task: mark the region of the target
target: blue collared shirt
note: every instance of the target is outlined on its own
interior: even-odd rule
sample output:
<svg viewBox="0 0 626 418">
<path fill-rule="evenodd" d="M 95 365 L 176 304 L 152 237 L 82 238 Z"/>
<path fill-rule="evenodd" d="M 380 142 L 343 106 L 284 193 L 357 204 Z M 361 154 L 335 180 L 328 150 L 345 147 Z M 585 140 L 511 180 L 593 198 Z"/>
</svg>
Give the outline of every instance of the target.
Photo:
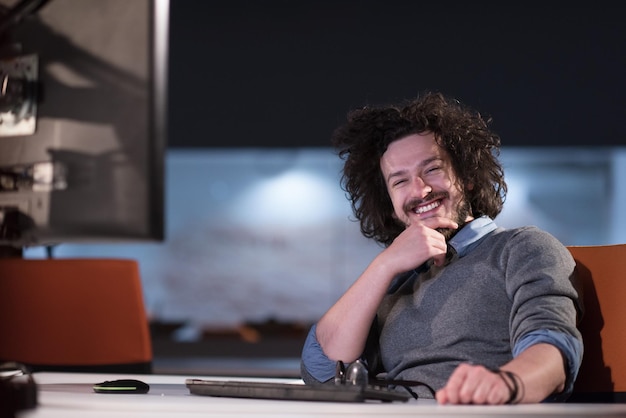
<svg viewBox="0 0 626 418">
<path fill-rule="evenodd" d="M 448 244 L 454 248 L 458 256 L 462 257 L 469 253 L 480 241 L 480 240 L 493 231 L 497 229 L 497 224 L 487 216 L 483 216 L 476 219 L 467 224 L 454 236 L 449 240 Z"/>
</svg>

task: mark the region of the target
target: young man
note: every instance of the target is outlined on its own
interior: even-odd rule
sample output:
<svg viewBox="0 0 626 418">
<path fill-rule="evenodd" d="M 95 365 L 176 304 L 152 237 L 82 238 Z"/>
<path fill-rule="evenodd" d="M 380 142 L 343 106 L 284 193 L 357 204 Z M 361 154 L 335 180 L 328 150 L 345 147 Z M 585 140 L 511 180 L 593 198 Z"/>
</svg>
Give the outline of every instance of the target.
<svg viewBox="0 0 626 418">
<path fill-rule="evenodd" d="M 364 235 L 383 244 L 384 249 L 310 331 L 302 351 L 302 377 L 309 385 L 334 381 L 337 362 L 350 363 L 360 359 L 366 363 L 370 374 L 396 381 L 406 381 L 420 397 L 434 397 L 442 404 L 485 404 L 528 403 L 565 399 L 570 393 L 582 359 L 582 338 L 576 326 L 580 298 L 573 284 L 575 262 L 566 248 L 553 236 L 532 226 L 507 230 L 497 227 L 493 220 L 502 209 L 507 189 L 502 168 L 497 159 L 501 139 L 488 128 L 488 122 L 478 113 L 439 94 L 429 93 L 401 106 L 366 108 L 350 113 L 346 124 L 335 131 L 333 141 L 345 163 L 342 181 Z"/>
</svg>

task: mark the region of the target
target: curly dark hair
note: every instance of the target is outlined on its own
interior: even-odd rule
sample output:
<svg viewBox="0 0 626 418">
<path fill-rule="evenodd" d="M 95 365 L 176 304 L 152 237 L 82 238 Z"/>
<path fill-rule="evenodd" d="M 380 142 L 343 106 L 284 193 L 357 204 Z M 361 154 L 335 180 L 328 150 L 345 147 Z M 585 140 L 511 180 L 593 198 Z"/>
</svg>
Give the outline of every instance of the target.
<svg viewBox="0 0 626 418">
<path fill-rule="evenodd" d="M 347 192 L 354 214 L 359 222 L 363 235 L 387 246 L 404 230 L 404 226 L 392 216 L 393 208 L 380 167 L 380 159 L 390 143 L 410 135 L 432 132 L 438 144 L 449 153 L 456 177 L 461 179 L 463 191 L 473 217 L 485 215 L 494 218 L 501 212 L 507 192 L 503 169 L 498 160 L 500 143 L 500 137 L 489 129 L 490 119 L 485 119 L 476 111 L 438 93 L 427 92 L 413 100 L 401 104 L 376 107 L 366 107 L 350 112 L 346 123 L 335 130 L 331 139 L 344 163 L 341 181 L 342 188 Z"/>
</svg>

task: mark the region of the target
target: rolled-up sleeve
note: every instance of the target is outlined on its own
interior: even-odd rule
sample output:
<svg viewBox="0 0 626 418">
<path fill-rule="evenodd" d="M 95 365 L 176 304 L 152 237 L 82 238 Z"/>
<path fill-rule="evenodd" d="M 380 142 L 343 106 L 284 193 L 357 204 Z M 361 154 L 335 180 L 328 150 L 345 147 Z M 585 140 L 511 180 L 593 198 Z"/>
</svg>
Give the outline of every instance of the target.
<svg viewBox="0 0 626 418">
<path fill-rule="evenodd" d="M 334 378 L 335 374 L 336 363 L 326 356 L 316 337 L 316 325 L 313 325 L 309 331 L 303 347 L 301 359 L 301 373 L 304 381 L 309 384 L 322 383 L 326 382 Z"/>
</svg>

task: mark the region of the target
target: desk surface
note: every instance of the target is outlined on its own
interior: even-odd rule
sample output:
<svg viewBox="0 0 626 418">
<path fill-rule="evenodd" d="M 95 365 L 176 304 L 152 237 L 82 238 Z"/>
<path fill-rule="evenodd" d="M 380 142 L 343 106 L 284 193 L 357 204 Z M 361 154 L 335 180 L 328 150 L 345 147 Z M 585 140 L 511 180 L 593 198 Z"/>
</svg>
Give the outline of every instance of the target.
<svg viewBox="0 0 626 418">
<path fill-rule="evenodd" d="M 354 403 L 312 402 L 226 398 L 192 395 L 184 384 L 187 378 L 212 379 L 206 376 L 128 375 L 61 373 L 36 373 L 34 377 L 39 387 L 39 406 L 35 409 L 19 413 L 18 418 L 107 418 L 170 417 L 174 418 L 227 416 L 231 418 L 268 417 L 287 417 L 291 418 L 323 416 L 328 417 L 436 417 L 440 418 L 465 416 L 478 417 L 490 416 L 535 417 L 541 416 L 570 417 L 626 417 L 626 404 L 548 404 L 501 406 L 439 406 L 432 400 L 412 400 L 406 403 L 386 403 L 376 402 Z M 146 394 L 128 394 L 114 395 L 94 393 L 92 387 L 94 383 L 121 378 L 137 378 L 150 384 L 150 391 Z M 291 382 L 296 384 L 301 382 L 296 379 L 274 379 L 250 378 L 249 380 Z M 232 380 L 243 380 L 239 377 Z"/>
</svg>

